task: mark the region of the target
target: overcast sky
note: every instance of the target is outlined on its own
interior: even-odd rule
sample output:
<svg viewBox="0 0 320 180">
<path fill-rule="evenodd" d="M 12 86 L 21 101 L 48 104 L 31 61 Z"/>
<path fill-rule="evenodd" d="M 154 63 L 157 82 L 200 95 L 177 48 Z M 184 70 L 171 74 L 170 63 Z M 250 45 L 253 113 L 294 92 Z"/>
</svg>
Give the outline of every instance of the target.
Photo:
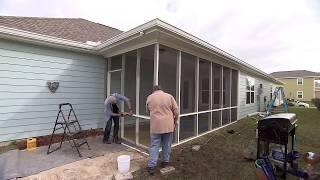
<svg viewBox="0 0 320 180">
<path fill-rule="evenodd" d="M 0 15 L 21 16 L 62 17 L 67 17 L 82 18 L 117 28 L 124 31 L 128 30 L 155 18 L 159 18 L 208 42 L 228 52 L 268 73 L 276 71 L 302 69 L 316 71 L 320 72 L 320 0 L 206 0 L 198 0 L 194 1 L 180 0 L 129 0 L 125 1 L 119 0 L 56 0 L 52 1 L 46 0 L 0 0 Z"/>
</svg>

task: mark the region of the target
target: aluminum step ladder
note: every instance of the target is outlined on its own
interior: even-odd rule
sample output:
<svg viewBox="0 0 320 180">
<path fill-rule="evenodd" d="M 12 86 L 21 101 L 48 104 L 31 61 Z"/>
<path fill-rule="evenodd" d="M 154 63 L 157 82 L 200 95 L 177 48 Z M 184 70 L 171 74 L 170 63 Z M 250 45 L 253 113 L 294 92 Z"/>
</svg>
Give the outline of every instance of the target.
<svg viewBox="0 0 320 180">
<path fill-rule="evenodd" d="M 287 113 L 288 111 L 288 102 L 285 96 L 284 89 L 283 87 L 276 87 L 271 100 L 269 104 L 268 105 L 267 111 L 267 115 L 271 115 L 273 113 Z M 283 100 L 283 108 L 279 108 L 274 106 L 275 103 L 277 99 L 279 99 Z"/>
<path fill-rule="evenodd" d="M 86 144 L 87 145 L 89 150 L 91 150 L 91 149 L 85 137 L 81 128 L 81 126 L 77 118 L 73 108 L 71 104 L 69 103 L 62 103 L 64 104 L 59 104 L 59 110 L 55 123 L 48 148 L 47 154 L 49 154 L 62 148 L 62 144 L 65 140 L 66 139 L 70 143 L 71 147 L 76 149 L 78 154 L 79 154 L 79 157 L 83 157 L 79 150 L 81 146 Z M 63 129 L 63 134 L 60 140 L 60 145 L 56 148 L 52 150 L 51 147 L 54 142 L 53 143 L 54 134 L 55 136 L 57 130 L 61 130 L 59 129 Z M 68 114 L 67 118 L 64 114 L 63 111 L 63 107 L 66 107 L 64 106 L 69 106 Z"/>
</svg>

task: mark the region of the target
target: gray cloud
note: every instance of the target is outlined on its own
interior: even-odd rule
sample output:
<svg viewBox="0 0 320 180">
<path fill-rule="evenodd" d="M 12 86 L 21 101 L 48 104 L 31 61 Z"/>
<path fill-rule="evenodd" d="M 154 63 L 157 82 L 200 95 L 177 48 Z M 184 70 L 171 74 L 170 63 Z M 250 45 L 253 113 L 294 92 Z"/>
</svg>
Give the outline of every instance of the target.
<svg viewBox="0 0 320 180">
<path fill-rule="evenodd" d="M 261 1 L 251 0 L 227 0 L 223 1 L 215 0 L 198 0 L 194 3 L 176 0 L 145 0 L 127 1 L 69 0 L 41 1 L 37 0 L 0 0 L 0 15 L 27 16 L 62 17 L 80 17 L 124 30 L 128 30 L 156 17 L 164 20 L 230 53 L 267 72 L 282 70 L 304 69 L 316 71 L 320 71 L 320 46 L 318 45 L 320 41 L 320 1 L 316 0 L 302 1 L 304 0 L 265 0 Z"/>
<path fill-rule="evenodd" d="M 179 5 L 177 4 L 179 3 L 178 0 L 175 0 L 168 2 L 166 6 L 166 10 L 169 12 L 173 13 L 177 12 L 178 8 Z"/>
<path fill-rule="evenodd" d="M 73 7 L 70 1 L 59 0 L 51 1 L 45 1 L 23 0 L 2 0 L 0 5 L 1 5 L 0 11 L 1 15 L 16 16 L 30 16 L 51 17 L 77 17 L 78 15 L 77 10 L 72 8 Z"/>
</svg>

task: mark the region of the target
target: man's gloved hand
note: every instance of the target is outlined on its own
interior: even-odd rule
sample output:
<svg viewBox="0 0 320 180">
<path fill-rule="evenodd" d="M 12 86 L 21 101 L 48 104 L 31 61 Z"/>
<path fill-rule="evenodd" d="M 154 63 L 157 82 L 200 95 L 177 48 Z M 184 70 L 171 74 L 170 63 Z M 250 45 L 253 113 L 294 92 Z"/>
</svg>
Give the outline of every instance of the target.
<svg viewBox="0 0 320 180">
<path fill-rule="evenodd" d="M 131 115 L 127 112 L 121 112 L 121 115 L 122 117 L 125 116 Z"/>
<path fill-rule="evenodd" d="M 128 114 L 130 116 L 134 115 L 133 114 L 133 111 L 131 109 Z"/>
</svg>

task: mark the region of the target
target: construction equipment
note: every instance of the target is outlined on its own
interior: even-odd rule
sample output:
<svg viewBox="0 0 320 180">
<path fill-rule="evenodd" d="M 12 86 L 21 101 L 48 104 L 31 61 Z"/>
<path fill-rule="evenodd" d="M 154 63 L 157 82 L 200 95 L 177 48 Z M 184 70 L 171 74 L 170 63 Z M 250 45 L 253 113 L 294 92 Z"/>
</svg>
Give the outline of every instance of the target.
<svg viewBox="0 0 320 180">
<path fill-rule="evenodd" d="M 83 132 L 80 125 L 73 108 L 71 104 L 69 103 L 64 103 L 59 105 L 59 110 L 55 123 L 48 148 L 47 154 L 49 154 L 61 148 L 64 141 L 66 139 L 68 140 L 71 146 L 71 147 L 76 149 L 79 155 L 79 157 L 83 157 L 82 156 L 80 152 L 78 148 L 85 144 L 87 145 L 89 150 L 91 150 L 91 149 L 86 139 L 83 135 Z M 60 140 L 60 145 L 55 149 L 51 150 L 51 147 L 54 142 L 53 141 L 54 136 L 57 130 L 60 130 L 58 129 L 63 129 L 63 134 Z M 67 110 L 68 114 L 67 119 L 63 112 L 63 107 L 65 107 L 66 106 L 70 107 Z"/>
<path fill-rule="evenodd" d="M 269 115 L 277 113 L 287 113 L 288 111 L 288 102 L 285 96 L 284 89 L 283 87 L 276 87 L 272 96 L 272 98 L 268 105 L 267 110 L 267 115 Z M 282 110 L 281 107 L 281 106 L 283 106 Z"/>
</svg>

